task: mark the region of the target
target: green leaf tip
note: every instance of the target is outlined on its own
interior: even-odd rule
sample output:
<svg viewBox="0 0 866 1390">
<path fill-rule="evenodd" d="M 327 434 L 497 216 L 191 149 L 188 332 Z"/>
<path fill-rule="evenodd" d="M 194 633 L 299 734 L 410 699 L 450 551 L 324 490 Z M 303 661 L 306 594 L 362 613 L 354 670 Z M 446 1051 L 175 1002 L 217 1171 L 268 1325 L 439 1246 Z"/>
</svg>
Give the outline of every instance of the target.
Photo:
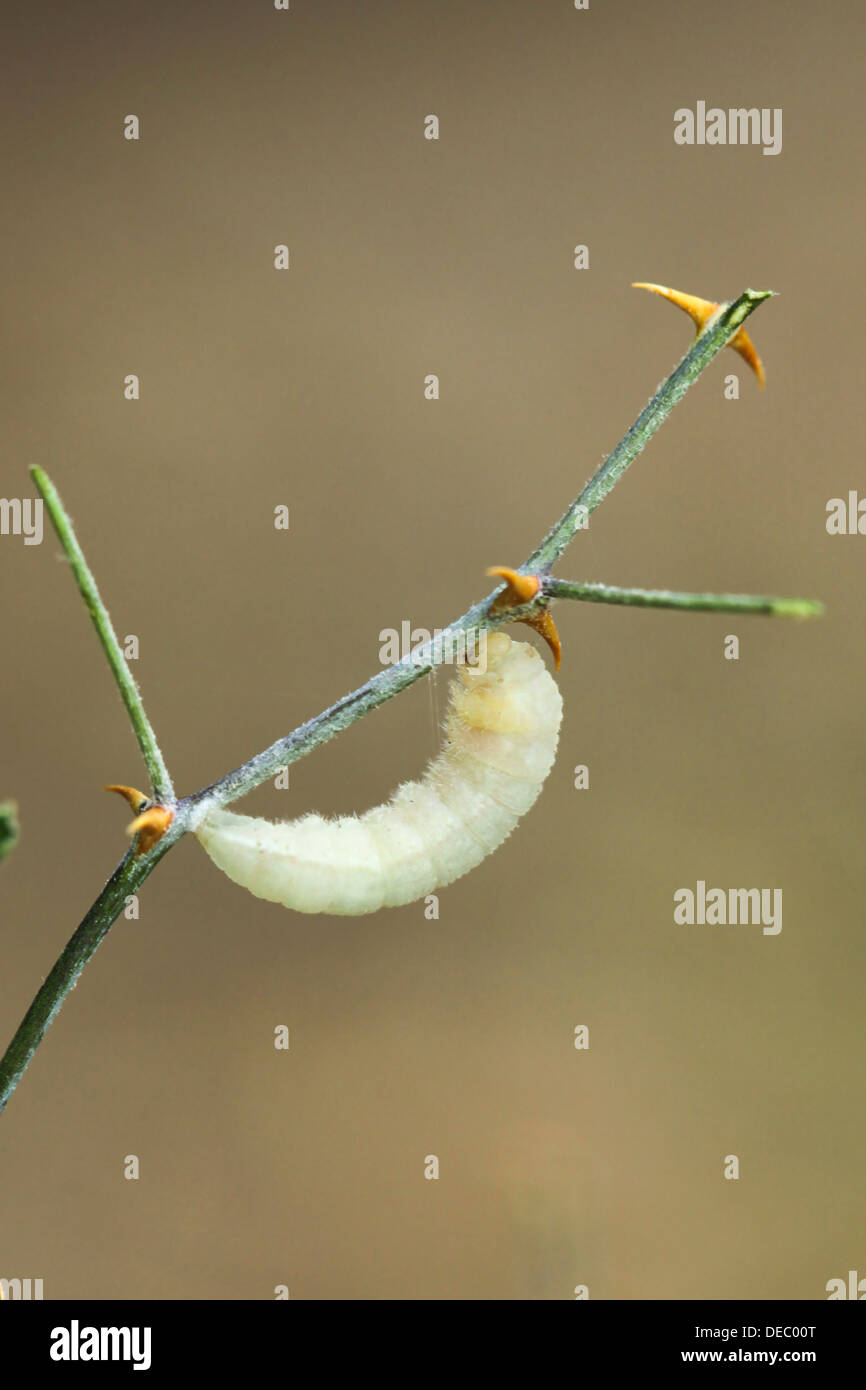
<svg viewBox="0 0 866 1390">
<path fill-rule="evenodd" d="M 805 619 L 821 616 L 824 612 L 824 607 L 822 603 L 816 600 L 802 599 L 775 599 L 772 604 L 771 613 L 775 616 L 798 619 Z"/>
<path fill-rule="evenodd" d="M 19 825 L 17 815 L 17 806 L 13 801 L 0 802 L 0 863 L 8 855 L 15 846 L 19 838 Z"/>
</svg>

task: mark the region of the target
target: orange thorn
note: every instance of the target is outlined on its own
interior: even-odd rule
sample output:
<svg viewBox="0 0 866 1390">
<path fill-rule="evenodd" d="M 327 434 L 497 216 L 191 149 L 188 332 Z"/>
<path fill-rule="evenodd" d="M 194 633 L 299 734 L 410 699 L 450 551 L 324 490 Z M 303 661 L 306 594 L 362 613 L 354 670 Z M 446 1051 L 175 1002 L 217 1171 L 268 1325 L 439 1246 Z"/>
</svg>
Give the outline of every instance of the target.
<svg viewBox="0 0 866 1390">
<path fill-rule="evenodd" d="M 497 599 L 494 606 L 498 609 L 502 607 L 517 607 L 529 602 L 538 594 L 542 583 L 537 575 L 523 575 L 510 568 L 497 566 L 486 569 L 487 575 L 500 577 L 506 580 L 506 590 Z"/>
<path fill-rule="evenodd" d="M 137 817 L 126 829 L 126 833 L 131 836 L 138 836 L 136 851 L 138 855 L 148 852 L 164 835 L 172 821 L 174 814 L 173 810 L 163 806 L 152 806 Z"/>
<path fill-rule="evenodd" d="M 700 333 L 713 313 L 719 309 L 720 305 L 664 286 L 643 282 L 632 282 L 632 287 L 649 290 L 667 299 L 689 314 Z M 762 362 L 745 328 L 741 328 L 732 339 L 729 346 L 739 353 L 755 372 L 761 387 L 765 387 L 765 375 Z"/>
<path fill-rule="evenodd" d="M 147 805 L 149 798 L 143 793 L 134 788 L 128 786 L 117 784 L 112 784 L 104 787 L 104 790 L 117 793 L 124 797 L 129 804 L 134 813 L 138 813 Z"/>
<path fill-rule="evenodd" d="M 126 829 L 126 833 L 131 836 L 139 835 L 135 854 L 140 855 L 148 851 L 162 838 L 172 821 L 174 814 L 173 810 L 160 805 L 150 805 L 148 796 L 132 787 L 112 784 L 103 789 L 121 794 L 136 814 L 136 818 Z"/>
<path fill-rule="evenodd" d="M 529 625 L 543 637 L 553 654 L 556 670 L 560 670 L 562 654 L 562 644 L 552 615 L 547 609 L 538 614 L 519 620 Z"/>
<path fill-rule="evenodd" d="M 541 579 L 536 575 L 524 575 L 506 567 L 491 567 L 485 573 L 505 579 L 507 588 L 495 600 L 490 611 L 500 612 L 503 608 L 520 607 L 534 599 L 541 589 Z M 544 638 L 553 655 L 556 669 L 560 669 L 562 653 L 561 641 L 552 614 L 546 609 L 541 612 L 517 620 L 530 626 Z"/>
</svg>

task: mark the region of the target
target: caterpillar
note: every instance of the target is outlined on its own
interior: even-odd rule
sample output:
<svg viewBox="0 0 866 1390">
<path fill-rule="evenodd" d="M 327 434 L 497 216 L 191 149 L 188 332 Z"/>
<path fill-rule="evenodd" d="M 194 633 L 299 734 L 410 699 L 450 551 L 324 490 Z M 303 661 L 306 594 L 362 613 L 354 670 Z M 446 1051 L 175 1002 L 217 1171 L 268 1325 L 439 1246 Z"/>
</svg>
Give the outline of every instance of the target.
<svg viewBox="0 0 866 1390">
<path fill-rule="evenodd" d="M 536 800 L 554 761 L 562 715 L 562 697 L 537 650 L 496 632 L 488 637 L 486 667 L 461 664 L 450 687 L 443 748 L 419 781 L 403 783 L 387 802 L 360 815 L 328 820 L 316 814 L 278 823 L 217 809 L 206 815 L 194 832 L 213 862 L 233 880 L 256 896 L 302 912 L 359 915 L 412 902 L 461 877 L 497 849 Z"/>
</svg>

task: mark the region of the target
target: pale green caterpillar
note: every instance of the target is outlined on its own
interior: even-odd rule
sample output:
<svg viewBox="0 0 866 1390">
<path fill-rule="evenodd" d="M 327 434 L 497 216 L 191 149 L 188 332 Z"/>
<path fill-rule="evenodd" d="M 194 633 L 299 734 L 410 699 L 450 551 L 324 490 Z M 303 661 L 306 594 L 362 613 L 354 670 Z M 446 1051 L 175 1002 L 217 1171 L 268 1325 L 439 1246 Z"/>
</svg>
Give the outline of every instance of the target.
<svg viewBox="0 0 866 1390">
<path fill-rule="evenodd" d="M 463 664 L 450 688 L 443 749 L 419 781 L 402 784 L 388 802 L 363 814 L 329 821 L 314 813 L 290 822 L 272 822 L 222 810 L 207 814 L 195 832 L 214 863 L 236 882 L 259 897 L 303 912 L 360 915 L 414 901 L 454 881 L 477 865 L 505 840 L 538 796 L 554 761 L 562 715 L 560 691 L 535 648 L 496 632 L 488 637 L 486 669 Z"/>
</svg>

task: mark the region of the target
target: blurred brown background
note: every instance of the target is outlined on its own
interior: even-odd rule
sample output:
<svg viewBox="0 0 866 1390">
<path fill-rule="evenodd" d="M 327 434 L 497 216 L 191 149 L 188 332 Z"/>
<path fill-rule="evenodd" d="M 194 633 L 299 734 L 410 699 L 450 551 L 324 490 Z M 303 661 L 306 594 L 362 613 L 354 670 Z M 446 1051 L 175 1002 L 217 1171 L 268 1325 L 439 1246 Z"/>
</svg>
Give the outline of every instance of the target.
<svg viewBox="0 0 866 1390">
<path fill-rule="evenodd" d="M 509 844 L 442 896 L 438 923 L 416 905 L 355 921 L 297 916 L 251 898 L 218 873 L 193 841 L 180 844 L 143 888 L 139 922 L 119 921 L 72 994 L 0 1122 L 0 1275 L 43 1277 L 46 1296 L 266 1299 L 284 1282 L 295 1298 L 568 1298 L 584 1282 L 594 1298 L 823 1298 L 826 1280 L 866 1266 L 863 1196 L 864 562 L 866 539 L 826 535 L 825 502 L 864 484 L 856 416 L 862 395 L 861 16 L 853 3 L 601 4 L 296 4 L 287 15 L 263 5 L 21 7 L 7 17 L 3 118 L 3 496 L 32 496 L 26 466 L 39 462 L 57 481 L 120 633 L 140 636 L 137 675 L 180 793 L 197 789 L 314 713 L 376 670 L 380 628 L 444 624 L 487 590 L 484 566 L 521 561 L 628 426 L 691 339 L 688 319 L 628 283 L 650 279 L 715 299 L 766 286 L 781 292 L 750 323 L 769 378 L 766 393 L 731 352 L 712 366 L 565 556 L 559 574 L 614 583 L 819 596 L 829 611 L 814 624 L 559 605 L 566 715 L 560 757 L 541 801 Z M 17 797 L 24 835 L 2 878 L 2 1042 L 125 847 L 126 808 L 99 788 L 145 778 L 120 700 L 47 520 L 42 547 L 1 540 L 5 729 L 1 795 Z M 438 742 L 427 681 L 292 769 L 290 791 L 262 788 L 240 808 L 279 816 L 366 808 L 419 770 Z M 702 878 L 712 885 L 782 887 L 784 928 L 673 926 L 673 892 Z M 696 104 L 784 108 L 783 149 L 675 147 L 673 111 Z M 591 790 L 572 790 L 574 764 L 590 764 Z M 724 373 L 740 375 L 740 401 L 723 399 Z M 125 374 L 140 374 L 141 400 L 123 400 Z M 590 245 L 590 270 L 572 269 L 574 244 Z M 740 635 L 740 662 L 723 661 L 723 638 Z M 291 506 L 289 534 L 272 529 L 277 504 Z M 292 248 L 288 274 L 271 265 L 278 242 Z M 121 138 L 128 112 L 142 120 L 137 144 Z M 278 1023 L 291 1027 L 291 1052 L 273 1051 Z M 577 1023 L 591 1027 L 590 1052 L 572 1048 Z M 422 138 L 427 113 L 441 118 L 439 143 Z M 441 400 L 424 400 L 426 374 L 440 375 Z M 134 1152 L 142 1178 L 124 1181 L 123 1157 Z M 721 1176 L 728 1153 L 741 1161 L 739 1182 Z M 441 1161 L 439 1182 L 422 1177 L 428 1153 Z"/>
</svg>

